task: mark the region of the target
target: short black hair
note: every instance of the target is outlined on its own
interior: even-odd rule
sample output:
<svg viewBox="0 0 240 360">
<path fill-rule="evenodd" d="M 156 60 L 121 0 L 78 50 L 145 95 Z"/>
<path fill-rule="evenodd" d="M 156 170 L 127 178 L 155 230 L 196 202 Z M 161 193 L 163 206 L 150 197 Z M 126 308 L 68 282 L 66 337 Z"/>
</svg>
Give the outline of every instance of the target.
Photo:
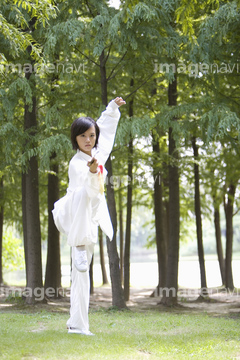
<svg viewBox="0 0 240 360">
<path fill-rule="evenodd" d="M 94 147 L 96 147 L 98 143 L 99 133 L 100 135 L 100 130 L 95 120 L 90 117 L 80 117 L 75 120 L 74 121 L 71 126 L 71 140 L 74 151 L 75 150 L 79 149 L 78 142 L 77 144 L 76 138 L 77 136 L 82 134 L 86 132 L 89 128 L 93 126 L 95 127 L 96 135 L 96 141 Z"/>
</svg>

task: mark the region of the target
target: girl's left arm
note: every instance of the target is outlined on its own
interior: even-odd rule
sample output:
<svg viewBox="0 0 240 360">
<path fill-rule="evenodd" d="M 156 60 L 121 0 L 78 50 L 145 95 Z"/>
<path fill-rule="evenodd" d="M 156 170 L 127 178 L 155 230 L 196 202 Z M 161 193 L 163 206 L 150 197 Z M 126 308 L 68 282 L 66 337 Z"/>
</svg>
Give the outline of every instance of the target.
<svg viewBox="0 0 240 360">
<path fill-rule="evenodd" d="M 69 191 L 85 191 L 85 189 L 87 193 L 90 198 L 96 197 L 98 196 L 100 192 L 100 188 L 98 178 L 98 172 L 96 172 L 92 173 L 86 163 L 82 161 L 75 158 L 70 161 L 69 168 Z"/>
</svg>

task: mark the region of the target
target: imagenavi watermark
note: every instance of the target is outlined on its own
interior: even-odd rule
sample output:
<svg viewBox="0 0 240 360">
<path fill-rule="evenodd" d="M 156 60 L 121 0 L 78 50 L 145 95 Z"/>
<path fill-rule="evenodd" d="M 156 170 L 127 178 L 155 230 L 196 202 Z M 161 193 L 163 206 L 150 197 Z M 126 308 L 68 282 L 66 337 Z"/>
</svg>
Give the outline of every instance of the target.
<svg viewBox="0 0 240 360">
<path fill-rule="evenodd" d="M 17 73 L 21 74 L 34 73 L 37 75 L 49 74 L 64 73 L 69 74 L 78 73 L 82 73 L 86 72 L 86 68 L 87 66 L 85 62 L 74 63 L 68 62 L 59 62 L 52 63 L 33 63 L 35 64 L 27 63 L 22 64 L 20 63 L 8 63 L 0 62 L 0 73 Z"/>
<path fill-rule="evenodd" d="M 170 288 L 166 287 L 160 287 L 155 289 L 154 296 L 157 297 L 168 297 L 189 298 L 201 296 L 204 297 L 223 295 L 229 297 L 236 297 L 240 296 L 240 289 L 235 288 L 237 289 L 232 290 L 225 288 L 208 288 L 204 287 L 199 289 L 186 288 L 181 288 L 177 289 L 173 287 Z"/>
<path fill-rule="evenodd" d="M 177 64 L 173 63 L 160 63 L 156 61 L 154 63 L 154 73 L 161 73 L 174 74 L 176 73 L 181 74 L 185 74 L 191 77 L 200 77 L 207 74 L 211 74 L 215 73 L 220 74 L 240 74 L 240 63 L 208 63 L 204 62 L 200 63 L 195 63 L 191 62 L 186 64 L 184 61 L 179 61 Z M 76 62 L 64 61 L 49 62 L 35 63 L 10 63 L 0 60 L 0 73 L 34 73 L 37 75 L 63 73 L 67 74 L 80 73 L 86 73 L 88 69 L 87 61 Z"/>
<path fill-rule="evenodd" d="M 0 286 L 0 297 L 9 298 L 24 298 L 33 297 L 37 301 L 42 301 L 45 297 L 49 298 L 66 297 L 70 297 L 70 293 L 71 289 L 70 287 L 65 288 L 61 287 L 57 288 L 49 287 L 48 288 L 40 287 L 33 288 L 27 287 L 16 287 Z M 187 298 L 199 297 L 200 296 L 205 297 L 216 296 L 221 295 L 229 297 L 240 297 L 240 289 L 236 289 L 232 290 L 220 288 L 207 288 L 193 289 L 189 288 L 185 289 L 177 289 L 173 287 L 170 288 L 166 287 L 155 288 L 154 297 L 167 297 L 165 298 L 173 297 L 177 297 L 178 299 Z"/>
<path fill-rule="evenodd" d="M 32 298 L 32 297 L 37 301 L 42 301 L 45 297 L 50 298 L 56 298 L 60 296 L 63 297 L 69 297 L 70 295 L 70 288 L 65 288 L 61 287 L 54 289 L 56 288 L 50 287 L 47 288 L 41 287 L 32 288 L 28 287 L 7 287 L 3 286 L 5 287 L 0 287 L 0 296 L 6 298 L 28 298 L 28 297 Z"/>
<path fill-rule="evenodd" d="M 140 175 L 136 174 L 131 177 L 127 175 L 113 175 L 109 177 L 106 177 L 104 181 L 105 185 L 109 185 L 112 188 L 116 188 L 125 187 L 129 185 L 136 187 L 141 187 L 139 188 L 146 189 L 153 188 L 155 184 L 161 185 L 161 178 L 159 175 L 153 176 L 150 173 L 146 172 L 145 175 Z M 90 177 L 87 179 L 89 186 L 93 186 L 95 189 L 98 185 L 98 181 L 99 181 L 97 177 Z"/>
<path fill-rule="evenodd" d="M 240 73 L 240 63 L 213 63 L 207 64 L 209 63 L 190 63 L 186 64 L 183 62 L 179 62 L 177 65 L 173 63 L 162 63 L 154 62 L 154 73 L 164 73 L 171 74 L 169 73 L 175 74 L 175 73 L 188 75 L 190 77 L 200 77 L 207 74 L 211 74 L 215 73 L 220 74 L 236 74 Z"/>
</svg>

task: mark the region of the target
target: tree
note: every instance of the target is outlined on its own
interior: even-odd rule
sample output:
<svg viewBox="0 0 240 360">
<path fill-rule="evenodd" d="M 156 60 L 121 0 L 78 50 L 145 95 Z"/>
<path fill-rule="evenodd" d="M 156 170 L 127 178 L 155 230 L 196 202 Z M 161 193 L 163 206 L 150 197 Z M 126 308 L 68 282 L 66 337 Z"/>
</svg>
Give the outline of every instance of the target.
<svg viewBox="0 0 240 360">
<path fill-rule="evenodd" d="M 196 226 L 197 236 L 198 252 L 200 268 L 201 288 L 201 293 L 200 297 L 202 298 L 202 291 L 204 288 L 204 295 L 206 295 L 206 290 L 207 286 L 206 277 L 205 265 L 204 254 L 203 242 L 202 231 L 201 205 L 200 198 L 200 182 L 198 160 L 198 146 L 196 142 L 196 138 L 194 137 L 193 136 L 192 143 L 193 151 L 195 160 L 194 167 L 195 189 L 195 206 Z"/>
<path fill-rule="evenodd" d="M 48 243 L 47 260 L 45 278 L 45 285 L 44 283 L 45 291 L 51 287 L 51 291 L 54 290 L 53 293 L 54 295 L 49 296 L 56 298 L 60 296 L 58 290 L 61 286 L 61 272 L 60 249 L 60 244 L 59 233 L 54 223 L 52 215 L 52 211 L 54 204 L 59 198 L 59 191 L 58 168 L 58 164 L 55 162 L 56 158 L 56 154 L 53 154 L 51 160 L 51 171 L 48 175 Z"/>
<path fill-rule="evenodd" d="M 180 211 L 179 204 L 180 206 L 179 195 L 179 184 L 178 155 L 178 151 L 176 145 L 175 139 L 173 137 L 173 130 L 170 126 L 169 133 L 169 156 L 171 160 L 169 167 L 169 233 L 168 262 L 166 285 L 168 291 L 163 291 L 163 297 L 161 302 L 166 305 L 173 305 L 177 303 L 178 281 L 178 273 L 179 251 L 179 243 L 180 221 Z M 169 83 L 168 92 L 169 101 L 168 104 L 170 106 L 176 106 L 177 102 L 177 81 L 176 76 L 172 83 Z M 175 118 L 173 121 L 177 121 Z"/>
<path fill-rule="evenodd" d="M 153 169 L 154 187 L 154 191 L 153 195 L 154 199 L 154 208 L 155 222 L 156 240 L 158 260 L 158 274 L 159 281 L 157 289 L 159 289 L 166 287 L 167 265 L 167 242 L 166 233 L 164 230 L 164 215 L 163 182 L 162 169 L 160 164 L 161 158 L 159 139 L 160 130 L 154 128 L 153 133 L 153 139 L 152 143 L 153 153 Z"/>
<path fill-rule="evenodd" d="M 108 280 L 106 270 L 104 256 L 103 238 L 103 234 L 101 229 L 99 229 L 99 243 L 100 261 L 102 273 L 102 284 L 104 285 L 108 284 Z"/>
<path fill-rule="evenodd" d="M 122 197 L 122 193 L 121 189 L 119 189 L 118 194 L 118 208 L 119 218 L 119 230 L 120 248 L 120 269 L 121 279 L 121 283 L 123 283 L 124 269 L 124 255 L 123 257 L 124 251 L 124 242 L 123 223 L 123 214 Z"/>
<path fill-rule="evenodd" d="M 42 276 L 41 240 L 41 239 L 39 204 L 39 191 L 38 168 L 38 163 L 37 156 L 33 154 L 30 158 L 25 170 L 22 175 L 22 202 L 23 222 L 24 244 L 25 254 L 26 270 L 27 288 L 32 290 L 26 295 L 26 301 L 29 305 L 35 302 L 36 295 L 34 290 L 37 288 L 43 289 Z M 36 92 L 34 74 L 30 72 L 25 74 L 26 78 L 30 83 L 34 94 L 32 98 L 32 106 L 25 104 L 24 123 L 24 131 L 30 134 L 31 140 L 27 140 L 25 144 L 25 148 L 29 149 L 36 147 L 34 139 L 37 129 L 36 99 L 35 90 Z"/>
<path fill-rule="evenodd" d="M 227 194 L 227 199 L 224 203 L 225 214 L 226 218 L 226 253 L 225 272 L 226 288 L 230 290 L 234 289 L 233 279 L 232 268 L 232 255 L 233 233 L 233 205 L 236 188 L 235 184 L 231 183 L 230 183 L 228 187 Z"/>
<path fill-rule="evenodd" d="M 116 202 L 115 204 L 114 190 L 110 180 L 113 174 L 112 167 L 111 158 L 109 157 L 106 163 L 106 168 L 108 172 L 107 198 L 107 202 L 113 226 L 114 232 L 114 236 L 112 240 L 107 239 L 107 246 L 109 258 L 110 272 L 111 279 L 112 285 L 112 302 L 113 306 L 117 306 L 119 308 L 125 308 L 126 306 L 123 296 L 121 281 L 121 277 L 119 269 L 119 258 L 117 250 L 116 241 L 117 223 Z M 107 87 L 106 64 L 107 57 L 106 59 L 105 55 L 103 50 L 99 58 L 100 64 L 101 87 L 102 102 L 106 107 L 108 103 L 107 96 Z"/>
<path fill-rule="evenodd" d="M 208 155 L 205 160 L 206 168 L 202 176 L 207 178 L 207 183 L 210 184 L 210 189 L 206 188 L 206 192 L 209 191 L 212 199 L 213 211 L 214 224 L 215 232 L 216 244 L 216 248 L 218 259 L 221 276 L 222 281 L 222 285 L 225 285 L 225 261 L 223 251 L 222 241 L 222 237 L 221 232 L 222 232 L 220 218 L 220 207 L 223 201 L 223 180 L 221 175 L 222 171 L 221 170 L 222 166 L 224 166 L 221 157 L 221 145 L 217 142 L 207 147 L 206 151 Z"/>
<path fill-rule="evenodd" d="M 215 236 L 216 238 L 216 246 L 218 259 L 220 270 L 222 280 L 222 284 L 225 285 L 225 263 L 223 253 L 222 242 L 221 235 L 220 216 L 219 204 L 217 203 L 216 199 L 213 199 L 214 215 Z"/>
<path fill-rule="evenodd" d="M 130 255 L 131 233 L 132 210 L 132 208 L 133 177 L 133 141 L 131 138 L 128 144 L 128 173 L 127 175 L 128 179 L 127 192 L 126 227 L 125 239 L 124 260 L 124 296 L 126 301 L 130 300 L 129 299 L 130 291 Z M 133 98 L 129 103 L 129 118 L 133 117 Z M 131 88 L 134 84 L 133 78 L 131 81 Z"/>
</svg>

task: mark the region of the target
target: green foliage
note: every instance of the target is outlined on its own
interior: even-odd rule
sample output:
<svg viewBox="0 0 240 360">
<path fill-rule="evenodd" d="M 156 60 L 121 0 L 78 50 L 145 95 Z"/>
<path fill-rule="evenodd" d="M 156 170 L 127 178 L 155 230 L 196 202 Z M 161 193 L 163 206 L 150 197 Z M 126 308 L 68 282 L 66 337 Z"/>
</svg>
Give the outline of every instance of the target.
<svg viewBox="0 0 240 360">
<path fill-rule="evenodd" d="M 214 139 L 221 139 L 227 136 L 227 138 L 232 139 L 232 143 L 233 145 L 235 140 L 231 135 L 233 131 L 238 134 L 238 139 L 239 141 L 240 131 L 239 133 L 240 127 L 240 119 L 235 112 L 233 112 L 227 107 L 223 105 L 219 104 L 215 106 L 210 110 L 203 115 L 201 121 L 204 130 L 203 135 L 203 140 L 208 143 Z"/>
<path fill-rule="evenodd" d="M 23 248 L 21 239 L 15 237 L 12 231 L 7 231 L 3 236 L 3 251 L 2 255 L 3 265 L 3 269 L 8 271 L 15 270 L 20 270 L 24 269 L 24 250 Z"/>
<path fill-rule="evenodd" d="M 13 1 L 2 1 L 0 16 L 1 29 L 0 36 L 0 44 L 6 42 L 9 48 L 8 50 L 9 54 L 15 58 L 19 56 L 24 51 L 29 47 L 31 47 L 31 55 L 35 58 L 41 56 L 39 45 L 35 41 L 31 34 L 25 31 L 25 30 L 29 28 L 29 23 L 30 19 L 34 19 L 36 28 L 39 24 L 45 26 L 50 17 L 56 17 L 56 8 L 50 0 L 42 0 L 39 2 L 38 0 L 30 1 L 15 0 Z M 2 53 L 3 58 L 7 57 L 5 52 Z"/>
</svg>

